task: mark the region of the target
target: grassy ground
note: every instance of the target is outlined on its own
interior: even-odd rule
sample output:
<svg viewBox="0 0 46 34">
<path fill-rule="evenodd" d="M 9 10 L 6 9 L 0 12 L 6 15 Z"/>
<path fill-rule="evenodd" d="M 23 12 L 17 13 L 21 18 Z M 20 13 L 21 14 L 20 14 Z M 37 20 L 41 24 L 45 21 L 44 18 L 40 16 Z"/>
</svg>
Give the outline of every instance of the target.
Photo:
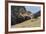
<svg viewBox="0 0 46 34">
<path fill-rule="evenodd" d="M 40 17 L 36 18 L 38 19 L 31 19 L 23 22 L 19 24 L 14 25 L 11 27 L 16 28 L 23 28 L 34 27 L 40 27 L 40 22 L 41 24 L 40 19 Z"/>
</svg>

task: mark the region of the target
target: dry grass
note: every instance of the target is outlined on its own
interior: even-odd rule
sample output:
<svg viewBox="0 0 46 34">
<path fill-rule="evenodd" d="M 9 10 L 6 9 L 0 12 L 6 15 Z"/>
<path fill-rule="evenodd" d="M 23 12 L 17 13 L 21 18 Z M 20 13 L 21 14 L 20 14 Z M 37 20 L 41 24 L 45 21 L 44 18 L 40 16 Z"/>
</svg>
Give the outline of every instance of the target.
<svg viewBox="0 0 46 34">
<path fill-rule="evenodd" d="M 11 27 L 16 28 L 24 28 L 35 27 L 40 27 L 40 22 L 41 24 L 40 19 L 40 17 L 36 19 L 31 19 L 23 22 L 19 24 L 14 25 Z"/>
</svg>

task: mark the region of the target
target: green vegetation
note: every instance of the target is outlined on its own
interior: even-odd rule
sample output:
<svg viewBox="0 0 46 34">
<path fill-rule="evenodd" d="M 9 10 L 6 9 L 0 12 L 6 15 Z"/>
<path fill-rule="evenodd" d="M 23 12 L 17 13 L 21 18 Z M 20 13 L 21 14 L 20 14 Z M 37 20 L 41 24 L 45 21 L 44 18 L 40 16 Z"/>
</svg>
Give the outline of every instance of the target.
<svg viewBox="0 0 46 34">
<path fill-rule="evenodd" d="M 40 22 L 41 24 L 40 19 L 40 17 L 36 18 L 38 19 L 31 19 L 23 22 L 19 24 L 14 25 L 11 27 L 18 28 L 27 28 L 30 27 L 28 28 L 33 27 L 40 27 Z"/>
</svg>

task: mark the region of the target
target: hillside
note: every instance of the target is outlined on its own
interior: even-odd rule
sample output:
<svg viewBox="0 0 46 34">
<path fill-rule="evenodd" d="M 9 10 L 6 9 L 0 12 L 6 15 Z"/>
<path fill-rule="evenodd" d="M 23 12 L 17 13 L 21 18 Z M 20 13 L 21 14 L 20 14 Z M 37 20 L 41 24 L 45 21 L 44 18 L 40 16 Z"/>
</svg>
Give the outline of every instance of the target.
<svg viewBox="0 0 46 34">
<path fill-rule="evenodd" d="M 31 11 L 27 11 L 24 6 L 11 6 L 11 26 L 16 28 L 20 28 L 29 27 L 39 27 L 40 25 L 40 13 L 41 11 L 40 10 L 34 14 L 33 15 Z"/>
<path fill-rule="evenodd" d="M 30 11 L 27 12 L 24 6 L 11 6 L 11 25 L 14 25 L 22 22 L 26 20 L 26 19 L 30 19 L 32 17 L 29 17 L 31 13 Z"/>
<path fill-rule="evenodd" d="M 31 27 L 40 27 L 40 17 L 36 18 L 38 19 L 31 19 L 18 24 L 11 26 L 14 28 L 23 28 L 26 27 L 24 28 L 28 27 L 26 28 Z"/>
</svg>

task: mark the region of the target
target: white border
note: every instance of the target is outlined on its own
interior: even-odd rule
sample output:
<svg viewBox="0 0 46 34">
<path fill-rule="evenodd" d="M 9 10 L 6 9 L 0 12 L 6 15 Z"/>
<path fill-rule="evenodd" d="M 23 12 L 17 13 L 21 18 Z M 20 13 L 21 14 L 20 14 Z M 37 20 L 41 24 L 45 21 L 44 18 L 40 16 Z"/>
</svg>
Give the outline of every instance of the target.
<svg viewBox="0 0 46 34">
<path fill-rule="evenodd" d="M 42 30 L 43 28 L 43 5 L 35 4 L 28 4 L 16 3 L 8 3 L 8 30 L 9 32 L 14 31 L 20 31 L 31 30 Z M 41 27 L 37 27 L 27 28 L 11 28 L 11 5 L 20 6 L 40 6 L 41 8 Z"/>
</svg>

